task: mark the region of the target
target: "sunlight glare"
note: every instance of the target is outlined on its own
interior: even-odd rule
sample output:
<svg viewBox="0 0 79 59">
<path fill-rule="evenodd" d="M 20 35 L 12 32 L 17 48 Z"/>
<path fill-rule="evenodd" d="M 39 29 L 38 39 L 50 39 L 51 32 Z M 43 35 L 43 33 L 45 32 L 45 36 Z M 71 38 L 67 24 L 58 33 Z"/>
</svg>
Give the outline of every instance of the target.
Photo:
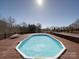
<svg viewBox="0 0 79 59">
<path fill-rule="evenodd" d="M 43 2 L 43 0 L 36 0 L 38 5 L 41 6 L 42 6 Z"/>
</svg>

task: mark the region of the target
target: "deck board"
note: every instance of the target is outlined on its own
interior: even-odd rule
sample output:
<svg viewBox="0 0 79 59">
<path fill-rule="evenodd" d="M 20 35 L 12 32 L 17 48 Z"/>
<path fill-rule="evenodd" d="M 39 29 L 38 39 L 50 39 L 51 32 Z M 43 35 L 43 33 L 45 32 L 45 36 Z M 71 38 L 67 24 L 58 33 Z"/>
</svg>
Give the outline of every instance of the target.
<svg viewBox="0 0 79 59">
<path fill-rule="evenodd" d="M 8 39 L 0 40 L 0 59 L 23 59 L 20 55 L 15 49 L 16 46 L 18 42 L 19 42 L 24 39 L 24 38 L 28 36 L 26 33 L 25 35 L 21 35 L 19 38 L 13 39 Z M 54 35 L 51 35 L 61 41 L 65 46 L 67 49 L 67 51 L 59 58 L 62 59 L 78 59 L 79 57 L 79 44 L 75 42 L 62 38 Z"/>
</svg>

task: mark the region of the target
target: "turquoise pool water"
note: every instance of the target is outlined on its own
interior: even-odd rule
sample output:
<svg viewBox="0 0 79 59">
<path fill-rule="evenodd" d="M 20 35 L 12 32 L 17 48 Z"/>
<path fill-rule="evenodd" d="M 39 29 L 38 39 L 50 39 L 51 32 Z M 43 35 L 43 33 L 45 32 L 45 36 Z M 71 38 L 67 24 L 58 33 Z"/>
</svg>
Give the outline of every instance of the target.
<svg viewBox="0 0 79 59">
<path fill-rule="evenodd" d="M 63 48 L 59 42 L 53 38 L 47 35 L 34 35 L 25 40 L 20 44 L 19 49 L 22 53 L 30 57 L 52 57 L 57 55 Z"/>
</svg>

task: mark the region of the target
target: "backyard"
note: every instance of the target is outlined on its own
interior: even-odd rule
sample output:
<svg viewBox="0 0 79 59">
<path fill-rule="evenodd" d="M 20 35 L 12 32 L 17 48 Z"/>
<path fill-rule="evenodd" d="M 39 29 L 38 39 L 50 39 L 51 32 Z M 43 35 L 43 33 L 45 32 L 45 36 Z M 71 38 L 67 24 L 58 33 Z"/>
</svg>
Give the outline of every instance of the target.
<svg viewBox="0 0 79 59">
<path fill-rule="evenodd" d="M 17 47 L 18 42 L 19 42 L 24 39 L 24 38 L 29 36 L 31 34 L 23 34 L 25 35 L 20 35 L 20 37 L 13 39 L 9 39 L 9 38 L 1 40 L 0 41 L 0 59 L 23 59 L 23 58 L 15 49 L 16 45 Z M 75 42 L 71 41 L 67 39 L 62 38 L 54 35 L 51 35 L 61 41 L 65 46 L 67 49 L 62 55 L 59 59 L 78 59 L 79 57 L 79 44 Z"/>
<path fill-rule="evenodd" d="M 57 58 L 60 59 L 79 59 L 79 0 L 0 0 L 0 59 L 23 59 L 24 56 L 24 58 L 31 57 L 37 59 L 39 59 L 35 57 L 49 57 L 45 59 L 50 59 L 51 57 L 55 59 Z M 26 43 L 27 40 L 26 39 L 31 42 L 32 43 Z M 34 36 L 31 34 L 35 34 L 36 32 L 36 35 Z M 27 56 L 27 52 L 28 50 L 28 54 Z M 40 34 L 41 32 L 41 36 Z M 38 34 L 40 35 L 37 35 Z"/>
</svg>

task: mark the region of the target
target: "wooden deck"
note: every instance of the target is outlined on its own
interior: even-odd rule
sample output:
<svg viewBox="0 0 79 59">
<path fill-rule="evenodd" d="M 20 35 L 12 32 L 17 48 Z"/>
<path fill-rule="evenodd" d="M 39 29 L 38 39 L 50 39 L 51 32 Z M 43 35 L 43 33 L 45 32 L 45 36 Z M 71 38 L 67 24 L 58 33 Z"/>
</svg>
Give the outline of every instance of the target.
<svg viewBox="0 0 79 59">
<path fill-rule="evenodd" d="M 66 33 L 62 33 L 56 32 L 57 33 L 53 33 L 53 34 L 58 36 L 69 40 L 74 42 L 79 43 L 79 34 Z"/>
<path fill-rule="evenodd" d="M 62 37 L 58 37 L 54 35 L 53 36 L 59 40 L 64 44 L 67 49 L 67 51 L 59 58 L 62 59 L 79 59 L 79 43 L 74 42 L 67 39 L 61 38 Z"/>
<path fill-rule="evenodd" d="M 59 32 L 55 33 L 58 34 L 68 36 L 79 38 L 79 34 L 71 33 Z"/>
<path fill-rule="evenodd" d="M 28 34 L 24 34 L 26 35 L 22 35 L 18 38 L 14 39 L 8 39 L 0 40 L 0 59 L 23 59 L 20 55 L 15 49 L 16 46 L 18 42 L 19 42 L 24 39 L 24 38 L 28 36 Z M 63 38 L 55 36 L 56 35 L 51 35 L 61 41 L 65 46 L 67 49 L 67 51 L 59 58 L 62 59 L 79 59 L 79 44 L 77 43 Z"/>
</svg>

